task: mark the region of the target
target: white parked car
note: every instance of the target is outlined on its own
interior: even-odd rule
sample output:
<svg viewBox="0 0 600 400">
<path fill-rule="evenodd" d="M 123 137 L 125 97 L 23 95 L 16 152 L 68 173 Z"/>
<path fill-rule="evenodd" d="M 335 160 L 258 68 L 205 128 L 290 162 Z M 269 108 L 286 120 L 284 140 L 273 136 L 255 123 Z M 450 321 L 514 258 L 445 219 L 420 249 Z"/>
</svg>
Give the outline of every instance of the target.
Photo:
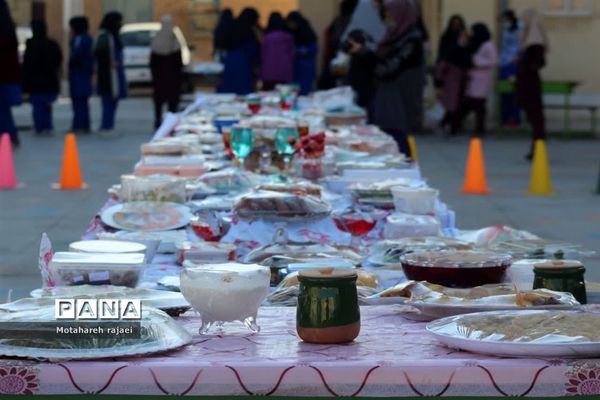
<svg viewBox="0 0 600 400">
<path fill-rule="evenodd" d="M 120 35 L 123 46 L 124 54 L 124 63 L 126 78 L 129 85 L 144 84 L 150 84 L 152 79 L 150 68 L 151 41 L 161 27 L 161 23 L 136 23 L 126 24 L 121 28 Z M 176 37 L 180 44 L 184 71 L 188 72 L 191 65 L 191 53 L 186 41 L 180 29 L 176 26 L 174 30 Z"/>
</svg>

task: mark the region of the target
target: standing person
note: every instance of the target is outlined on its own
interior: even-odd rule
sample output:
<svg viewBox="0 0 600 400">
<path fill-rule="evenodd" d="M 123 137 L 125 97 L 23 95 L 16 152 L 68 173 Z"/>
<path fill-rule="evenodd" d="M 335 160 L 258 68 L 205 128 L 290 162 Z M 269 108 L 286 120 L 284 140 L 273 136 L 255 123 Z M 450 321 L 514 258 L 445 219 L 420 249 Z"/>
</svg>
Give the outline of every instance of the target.
<svg viewBox="0 0 600 400">
<path fill-rule="evenodd" d="M 235 20 L 231 9 L 228 8 L 223 10 L 220 14 L 219 20 L 213 32 L 213 55 L 216 61 L 223 62 L 224 52 L 226 51 L 234 26 Z"/>
<path fill-rule="evenodd" d="M 88 21 L 86 16 L 78 16 L 70 19 L 69 23 L 71 28 L 70 52 L 68 70 L 70 94 L 72 103 L 73 113 L 72 130 L 75 132 L 90 133 L 90 121 L 89 98 L 92 93 L 92 80 L 94 59 L 93 58 L 93 40 L 91 36 L 88 32 Z"/>
<path fill-rule="evenodd" d="M 45 22 L 40 20 L 32 20 L 31 25 L 33 36 L 27 40 L 23 63 L 23 81 L 24 91 L 28 93 L 32 105 L 34 126 L 36 134 L 51 134 L 53 129 L 52 114 L 52 104 L 57 98 L 60 91 L 60 71 L 62 60 L 62 53 L 57 42 L 47 37 L 47 30 Z"/>
<path fill-rule="evenodd" d="M 532 129 L 532 143 L 529 153 L 524 157 L 528 160 L 532 160 L 533 156 L 534 143 L 536 139 L 546 139 L 546 134 L 545 121 L 542 98 L 542 84 L 540 76 L 540 70 L 545 66 L 546 60 L 545 56 L 548 50 L 548 42 L 546 33 L 541 20 L 537 13 L 534 9 L 526 9 L 522 15 L 523 27 L 520 38 L 520 43 L 521 49 L 517 67 L 516 85 L 517 99 L 524 110 L 528 121 Z"/>
<path fill-rule="evenodd" d="M 438 97 L 445 110 L 445 114 L 439 125 L 440 128 L 446 132 L 449 126 L 449 133 L 453 135 L 457 133 L 460 128 L 460 107 L 463 99 L 464 91 L 467 81 L 467 72 L 471 64 L 471 56 L 467 47 L 468 37 L 464 20 L 462 16 L 458 15 L 453 15 L 449 20 L 448 25 L 440 41 L 434 75 L 434 83 L 438 91 Z"/>
<path fill-rule="evenodd" d="M 335 58 L 340 47 L 342 35 L 346 31 L 359 0 L 342 0 L 339 9 L 339 13 L 325 30 L 321 71 L 318 84 L 320 90 L 330 89 L 336 86 L 338 79 L 331 69 L 330 65 L 332 60 Z"/>
<path fill-rule="evenodd" d="M 5 0 L 0 0 L 0 61 L 0 98 L 0 134 L 8 133 L 14 147 L 18 147 L 20 142 L 12 114 L 11 107 L 21 104 L 21 89 L 20 84 L 21 78 L 21 74 L 18 55 L 18 42 L 14 23 Z"/>
<path fill-rule="evenodd" d="M 469 50 L 472 55 L 472 67 L 469 71 L 469 79 L 465 94 L 465 102 L 463 110 L 461 112 L 461 119 L 464 119 L 471 111 L 475 111 L 476 123 L 476 135 L 482 137 L 485 133 L 486 107 L 487 98 L 492 88 L 494 79 L 494 70 L 498 63 L 498 57 L 496 47 L 491 39 L 490 31 L 486 25 L 482 23 L 475 23 L 471 29 L 471 36 L 469 42 Z"/>
<path fill-rule="evenodd" d="M 286 22 L 279 12 L 273 12 L 269 18 L 267 29 L 263 39 L 261 55 L 262 57 L 261 69 L 262 89 L 268 91 L 274 89 L 277 84 L 290 83 L 294 77 L 295 42 L 292 34 L 288 32 Z"/>
<path fill-rule="evenodd" d="M 396 140 L 400 151 L 410 159 L 411 155 L 407 139 L 407 135 L 415 124 L 417 104 L 420 98 L 422 87 L 422 69 L 424 53 L 421 35 L 416 25 L 418 17 L 418 11 L 413 0 L 384 0 L 382 14 L 387 27 L 386 32 L 375 53 L 376 57 L 376 63 L 374 73 L 377 83 L 374 101 L 374 122 Z"/>
<path fill-rule="evenodd" d="M 370 124 L 373 120 L 372 104 L 375 91 L 375 81 L 373 77 L 376 60 L 375 54 L 367 48 L 368 44 L 371 40 L 367 33 L 359 29 L 348 32 L 347 39 L 350 46 L 349 51 L 351 55 L 346 82 L 355 91 L 357 105 L 365 109 L 367 113 L 367 119 Z"/>
<path fill-rule="evenodd" d="M 228 41 L 226 51 L 223 60 L 224 67 L 221 84 L 217 87 L 217 92 L 222 93 L 234 93 L 240 95 L 245 95 L 251 93 L 255 90 L 256 72 L 260 57 L 260 43 L 262 34 L 258 25 L 259 15 L 257 11 L 253 8 L 245 8 L 235 21 L 234 28 Z"/>
<path fill-rule="evenodd" d="M 316 78 L 318 47 L 318 39 L 309 21 L 298 11 L 294 11 L 287 15 L 287 23 L 289 28 L 294 35 L 296 52 L 295 51 L 294 74 L 294 82 L 300 86 L 300 95 L 307 95 L 313 90 Z"/>
<path fill-rule="evenodd" d="M 150 67 L 152 75 L 153 95 L 155 114 L 154 127 L 158 128 L 162 121 L 162 107 L 166 102 L 169 112 L 176 113 L 179 104 L 181 93 L 183 70 L 183 66 L 181 48 L 174 32 L 174 24 L 170 15 L 164 15 L 161 20 L 161 29 L 152 40 L 151 47 Z"/>
<path fill-rule="evenodd" d="M 102 102 L 102 118 L 100 128 L 101 135 L 106 137 L 115 136 L 113 132 L 115 121 L 115 115 L 119 100 L 126 97 L 127 91 L 123 61 L 123 47 L 120 39 L 119 32 L 122 25 L 122 16 L 119 12 L 113 11 L 105 14 L 101 23 L 94 51 L 94 55 L 97 67 L 97 91 L 101 98 Z"/>
<path fill-rule="evenodd" d="M 505 10 L 501 15 L 502 27 L 499 78 L 503 80 L 515 81 L 517 72 L 517 62 L 520 46 L 520 32 L 518 20 L 513 10 Z M 517 126 L 521 123 L 520 109 L 513 93 L 503 93 L 501 96 L 501 122 L 504 125 Z"/>
</svg>

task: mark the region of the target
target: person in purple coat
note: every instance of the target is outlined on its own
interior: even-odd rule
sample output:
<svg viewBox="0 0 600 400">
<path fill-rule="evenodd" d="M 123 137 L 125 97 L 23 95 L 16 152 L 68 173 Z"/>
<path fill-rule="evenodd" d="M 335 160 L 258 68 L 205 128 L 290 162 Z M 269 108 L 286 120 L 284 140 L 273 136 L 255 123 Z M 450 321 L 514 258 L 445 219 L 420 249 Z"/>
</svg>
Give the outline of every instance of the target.
<svg viewBox="0 0 600 400">
<path fill-rule="evenodd" d="M 286 22 L 280 13 L 274 12 L 270 16 L 266 32 L 264 36 L 262 47 L 262 67 L 261 72 L 262 86 L 263 90 L 273 90 L 276 84 L 288 83 L 292 82 L 294 78 L 295 44 L 294 36 L 288 31 Z"/>
<path fill-rule="evenodd" d="M 92 77 L 94 68 L 93 47 L 93 39 L 88 32 L 88 19 L 84 16 L 77 16 L 70 19 L 69 23 L 71 28 L 70 52 L 68 69 L 69 85 L 73 111 L 72 130 L 75 132 L 90 133 L 90 118 L 89 99 L 92 94 Z"/>
</svg>

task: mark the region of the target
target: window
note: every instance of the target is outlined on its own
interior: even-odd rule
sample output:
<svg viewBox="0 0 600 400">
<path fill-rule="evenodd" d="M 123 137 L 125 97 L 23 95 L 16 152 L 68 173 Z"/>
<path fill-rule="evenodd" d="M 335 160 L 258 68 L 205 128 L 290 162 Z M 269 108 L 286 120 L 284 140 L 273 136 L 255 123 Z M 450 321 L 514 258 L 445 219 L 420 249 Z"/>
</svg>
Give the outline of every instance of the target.
<svg viewBox="0 0 600 400">
<path fill-rule="evenodd" d="M 593 13 L 593 0 L 545 0 L 544 5 L 544 14 L 550 16 L 591 16 Z"/>
</svg>

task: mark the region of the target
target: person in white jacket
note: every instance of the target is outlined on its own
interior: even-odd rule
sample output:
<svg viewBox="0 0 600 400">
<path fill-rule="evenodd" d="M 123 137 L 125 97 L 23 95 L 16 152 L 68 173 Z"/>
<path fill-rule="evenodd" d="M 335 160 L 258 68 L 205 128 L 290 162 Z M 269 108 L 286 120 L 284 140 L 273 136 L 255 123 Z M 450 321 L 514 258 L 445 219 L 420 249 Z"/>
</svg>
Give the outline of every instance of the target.
<svg viewBox="0 0 600 400">
<path fill-rule="evenodd" d="M 490 32 L 486 25 L 482 23 L 475 23 L 471 29 L 471 35 L 469 41 L 469 48 L 471 55 L 471 67 L 469 70 L 467 87 L 465 93 L 465 99 L 461 115 L 463 120 L 471 111 L 475 112 L 476 124 L 476 133 L 479 137 L 485 134 L 486 106 L 486 102 L 494 83 L 494 72 L 498 63 L 498 55 L 496 47 L 491 38 Z"/>
</svg>

